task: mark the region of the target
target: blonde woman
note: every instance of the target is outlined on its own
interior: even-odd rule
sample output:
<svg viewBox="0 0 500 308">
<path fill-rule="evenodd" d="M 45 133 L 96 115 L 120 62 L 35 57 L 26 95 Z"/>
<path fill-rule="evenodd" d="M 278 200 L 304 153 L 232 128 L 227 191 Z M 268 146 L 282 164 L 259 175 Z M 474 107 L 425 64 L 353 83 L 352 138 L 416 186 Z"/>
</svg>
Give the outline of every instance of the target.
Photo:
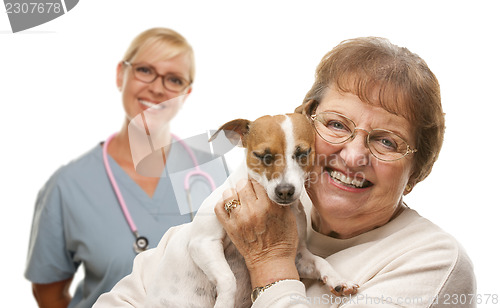
<svg viewBox="0 0 500 308">
<path fill-rule="evenodd" d="M 180 213 L 169 177 L 148 176 L 136 171 L 129 140 L 129 125 L 133 119 L 148 109 L 159 109 L 168 110 L 168 115 L 158 124 L 168 145 L 172 137 L 169 124 L 191 92 L 195 68 L 193 50 L 186 40 L 175 31 L 163 28 L 154 28 L 143 32 L 133 40 L 124 57 L 117 65 L 116 83 L 122 97 L 122 102 L 125 113 L 125 121 L 119 131 L 106 142 L 107 152 L 103 156 L 103 143 L 98 144 L 88 152 L 56 171 L 41 190 L 37 198 L 25 277 L 32 282 L 34 295 L 40 307 L 91 307 L 101 293 L 109 291 L 120 279 L 131 272 L 133 260 L 137 252 L 133 250 L 134 242 L 147 238 L 146 246 L 155 247 L 164 233 L 171 227 L 190 221 L 190 215 Z M 189 166 L 193 163 L 182 147 L 173 146 L 163 148 L 162 155 L 169 164 Z M 105 159 L 126 204 L 127 209 L 141 237 L 134 235 L 120 207 L 116 192 L 110 182 L 110 175 L 104 170 Z M 70 295 L 68 289 L 80 264 L 84 267 L 84 279 L 80 282 L 74 294 Z M 170 100 L 169 105 L 159 104 Z"/>
</svg>

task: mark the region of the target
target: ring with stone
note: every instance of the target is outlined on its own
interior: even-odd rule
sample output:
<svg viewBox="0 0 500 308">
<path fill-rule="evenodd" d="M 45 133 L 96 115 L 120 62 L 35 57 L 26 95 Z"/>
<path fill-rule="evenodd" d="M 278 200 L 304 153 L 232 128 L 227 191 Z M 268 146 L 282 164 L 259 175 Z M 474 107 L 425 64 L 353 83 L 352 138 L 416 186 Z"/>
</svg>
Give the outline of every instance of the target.
<svg viewBox="0 0 500 308">
<path fill-rule="evenodd" d="M 230 214 L 232 210 L 233 209 L 237 207 L 239 205 L 241 205 L 240 201 L 236 199 L 234 199 L 225 203 L 224 207 L 227 213 Z"/>
</svg>

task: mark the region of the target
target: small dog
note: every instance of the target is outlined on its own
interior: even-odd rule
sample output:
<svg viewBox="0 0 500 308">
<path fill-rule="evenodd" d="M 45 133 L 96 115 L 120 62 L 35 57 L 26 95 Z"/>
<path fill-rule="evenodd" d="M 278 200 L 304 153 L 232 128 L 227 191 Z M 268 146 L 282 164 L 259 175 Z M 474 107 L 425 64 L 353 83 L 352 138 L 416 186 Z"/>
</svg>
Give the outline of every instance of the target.
<svg viewBox="0 0 500 308">
<path fill-rule="evenodd" d="M 281 206 L 290 206 L 295 213 L 299 237 L 296 264 L 301 278 L 319 279 L 329 287 L 330 291 L 338 296 L 357 293 L 357 284 L 338 280 L 338 276 L 327 261 L 311 253 L 306 246 L 306 215 L 299 199 L 304 190 L 304 182 L 313 166 L 315 153 L 314 148 L 315 133 L 308 119 L 303 114 L 293 114 L 261 117 L 253 122 L 241 119 L 234 120 L 225 124 L 212 136 L 211 140 L 215 138 L 220 131 L 224 131 L 229 140 L 242 146 L 247 150 L 246 163 L 229 177 L 225 184 L 218 188 L 205 200 L 192 223 L 184 226 L 170 239 L 156 279 L 162 280 L 157 289 L 147 291 L 156 294 L 152 298 L 162 298 L 160 303 L 148 303 L 147 307 L 216 307 L 221 308 L 236 307 L 249 307 L 253 304 L 250 299 L 251 289 L 250 279 L 244 260 L 230 240 L 214 214 L 214 206 L 222 197 L 223 191 L 235 185 L 239 180 L 250 177 L 254 179 L 265 188 L 270 199 Z"/>
</svg>

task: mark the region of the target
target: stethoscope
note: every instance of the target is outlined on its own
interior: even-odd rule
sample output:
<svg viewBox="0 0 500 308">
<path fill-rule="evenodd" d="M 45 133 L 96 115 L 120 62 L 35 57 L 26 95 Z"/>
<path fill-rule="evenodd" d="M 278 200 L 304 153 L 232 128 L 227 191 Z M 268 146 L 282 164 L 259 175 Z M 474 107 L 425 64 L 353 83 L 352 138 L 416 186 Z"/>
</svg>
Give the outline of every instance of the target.
<svg viewBox="0 0 500 308">
<path fill-rule="evenodd" d="M 126 220 L 135 238 L 133 246 L 135 252 L 139 253 L 148 249 L 149 243 L 148 239 L 144 236 L 140 236 L 136 226 L 131 216 L 125 201 L 117 184 L 114 176 L 109 164 L 108 155 L 108 146 L 110 141 L 115 137 L 116 133 L 114 133 L 106 140 L 103 146 L 103 159 L 106 172 Z M 195 167 L 195 169 L 187 174 L 184 179 L 184 188 L 186 192 L 191 218 L 191 222 L 194 218 L 190 192 L 190 178 L 194 176 L 200 176 L 206 179 L 210 186 L 212 191 L 216 188 L 213 178 L 199 167 L 198 162 L 193 152 L 183 140 L 171 133 L 172 138 L 182 145 L 183 147 L 189 155 Z"/>
</svg>

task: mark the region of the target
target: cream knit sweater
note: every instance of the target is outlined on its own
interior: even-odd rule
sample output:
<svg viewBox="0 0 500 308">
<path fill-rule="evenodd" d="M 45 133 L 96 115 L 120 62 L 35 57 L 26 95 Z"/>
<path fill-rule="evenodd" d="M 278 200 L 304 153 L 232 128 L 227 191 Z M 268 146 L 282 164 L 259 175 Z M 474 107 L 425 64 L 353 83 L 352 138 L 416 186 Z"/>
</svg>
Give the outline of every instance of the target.
<svg viewBox="0 0 500 308">
<path fill-rule="evenodd" d="M 476 307 L 476 286 L 472 263 L 460 244 L 451 236 L 413 210 L 406 208 L 398 217 L 381 227 L 347 240 L 341 240 L 329 237 L 316 232 L 311 228 L 309 219 L 308 234 L 308 247 L 313 253 L 326 258 L 338 273 L 345 279 L 358 283 L 361 288 L 356 296 L 339 298 L 329 294 L 328 290 L 317 281 L 283 281 L 266 290 L 254 303 L 254 308 L 285 307 L 463 307 Z"/>
<path fill-rule="evenodd" d="M 358 294 L 351 297 L 335 297 L 318 281 L 305 280 L 301 281 L 282 281 L 269 288 L 259 296 L 253 306 L 254 308 L 303 307 L 475 307 L 475 297 L 476 287 L 472 264 L 464 250 L 455 239 L 412 209 L 407 208 L 397 217 L 383 226 L 350 239 L 340 240 L 317 233 L 308 225 L 308 246 L 312 252 L 325 258 L 343 278 L 358 283 L 360 287 Z M 146 292 L 152 284 L 159 285 L 163 282 L 152 279 L 170 238 L 182 225 L 169 230 L 156 248 L 142 253 L 135 259 L 133 272 L 118 283 L 111 292 L 103 295 L 98 302 L 100 307 L 143 307 L 144 299 L 148 296 Z M 310 200 L 303 200 L 305 207 L 310 209 Z"/>
</svg>

